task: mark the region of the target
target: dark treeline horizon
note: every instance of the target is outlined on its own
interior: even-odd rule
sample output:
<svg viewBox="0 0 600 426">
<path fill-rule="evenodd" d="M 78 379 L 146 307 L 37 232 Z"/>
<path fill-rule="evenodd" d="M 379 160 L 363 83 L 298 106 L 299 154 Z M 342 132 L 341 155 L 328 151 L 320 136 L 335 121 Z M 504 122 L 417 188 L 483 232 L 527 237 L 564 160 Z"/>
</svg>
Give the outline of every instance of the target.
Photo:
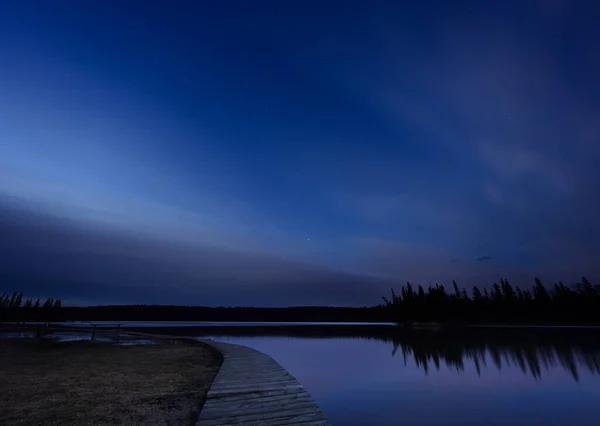
<svg viewBox="0 0 600 426">
<path fill-rule="evenodd" d="M 357 308 L 351 307 L 337 307 L 317 306 L 272 308 L 252 307 L 220 307 L 161 305 L 109 305 L 107 306 L 72 307 L 63 307 L 60 314 L 63 321 L 73 320 L 88 321 L 193 321 L 252 322 L 391 322 L 392 318 L 387 308 L 381 306 Z"/>
<path fill-rule="evenodd" d="M 414 287 L 409 282 L 397 293 L 392 289 L 390 298 L 383 297 L 386 307 L 392 314 L 394 321 L 403 323 L 418 322 L 463 323 L 568 323 L 596 324 L 600 323 L 600 286 L 592 284 L 583 276 L 580 283 L 571 288 L 560 282 L 548 288 L 536 277 L 535 284 L 531 289 L 522 289 L 511 285 L 507 279 L 501 279 L 499 284 L 495 282 L 489 291 L 486 287 L 482 290 L 474 285 L 469 293 L 466 289 L 460 289 L 457 283 L 453 281 L 453 291 L 448 293 L 443 285 L 437 284 L 426 289 L 421 285 Z"/>
<path fill-rule="evenodd" d="M 530 289 L 515 288 L 505 279 L 481 291 L 476 285 L 468 292 L 453 281 L 453 291 L 449 293 L 442 284 L 430 285 L 427 289 L 407 283 L 397 293 L 392 289 L 391 298 L 382 297 L 385 303 L 377 306 L 353 307 L 314 306 L 270 307 L 222 307 L 138 304 L 134 305 L 72 306 L 61 306 L 60 300 L 49 298 L 40 310 L 34 309 L 41 304 L 30 299 L 22 303 L 22 293 L 5 294 L 0 299 L 0 320 L 39 320 L 48 318 L 49 312 L 53 321 L 187 321 L 258 322 L 397 322 L 401 323 L 424 322 L 454 323 L 565 324 L 600 324 L 600 286 L 592 284 L 583 276 L 581 282 L 571 288 L 561 283 L 548 288 L 536 277 L 534 286 Z"/>
<path fill-rule="evenodd" d="M 62 305 L 61 300 L 50 297 L 43 302 L 41 298 L 36 298 L 34 303 L 34 298 L 23 299 L 23 293 L 14 292 L 10 294 L 5 293 L 0 295 L 0 322 L 5 321 L 56 321 L 60 319 L 60 312 Z"/>
</svg>

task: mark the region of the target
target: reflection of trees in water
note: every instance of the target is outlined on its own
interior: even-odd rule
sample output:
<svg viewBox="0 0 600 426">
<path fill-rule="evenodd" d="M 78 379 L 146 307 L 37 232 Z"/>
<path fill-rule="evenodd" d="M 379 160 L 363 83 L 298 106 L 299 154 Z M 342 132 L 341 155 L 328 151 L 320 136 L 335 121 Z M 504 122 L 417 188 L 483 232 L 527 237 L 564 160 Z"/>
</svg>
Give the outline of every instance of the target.
<svg viewBox="0 0 600 426">
<path fill-rule="evenodd" d="M 541 378 L 543 370 L 547 371 L 553 368 L 561 367 L 569 371 L 575 380 L 579 380 L 578 366 L 584 366 L 591 374 L 600 375 L 600 348 L 585 347 L 561 343 L 556 344 L 545 342 L 516 342 L 509 345 L 505 343 L 461 341 L 450 342 L 445 339 L 423 339 L 421 335 L 418 339 L 384 339 L 393 344 L 392 356 L 396 355 L 400 349 L 405 365 L 411 356 L 416 365 L 427 373 L 433 366 L 438 371 L 444 363 L 448 368 L 461 372 L 465 370 L 465 362 L 472 362 L 479 377 L 483 368 L 491 363 L 500 371 L 504 367 L 517 367 L 525 374 L 530 374 L 537 379 Z"/>
<path fill-rule="evenodd" d="M 537 379 L 542 377 L 543 372 L 555 368 L 563 368 L 571 373 L 574 379 L 578 380 L 581 367 L 595 375 L 600 375 L 600 328 L 526 328 L 478 327 L 447 327 L 436 331 L 406 327 L 388 326 L 321 326 L 317 325 L 297 326 L 279 326 L 172 328 L 153 328 L 147 330 L 161 334 L 182 334 L 200 336 L 263 337 L 267 336 L 297 338 L 347 339 L 376 340 L 393 344 L 392 355 L 402 354 L 405 363 L 412 357 L 417 365 L 427 373 L 433 368 L 440 369 L 443 364 L 459 372 L 465 371 L 465 363 L 472 362 L 478 374 L 482 374 L 482 370 L 492 363 L 499 371 L 507 367 L 518 368 L 526 374 L 530 374 Z"/>
</svg>

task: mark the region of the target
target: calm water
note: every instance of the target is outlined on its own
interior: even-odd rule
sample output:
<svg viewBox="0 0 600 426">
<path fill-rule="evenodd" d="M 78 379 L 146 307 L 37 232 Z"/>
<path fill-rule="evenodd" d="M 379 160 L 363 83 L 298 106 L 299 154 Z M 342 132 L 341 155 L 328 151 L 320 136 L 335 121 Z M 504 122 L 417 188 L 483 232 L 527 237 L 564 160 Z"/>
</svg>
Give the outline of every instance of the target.
<svg viewBox="0 0 600 426">
<path fill-rule="evenodd" d="M 202 332 L 203 337 L 250 346 L 269 354 L 300 380 L 335 425 L 486 425 L 600 425 L 600 342 L 598 331 L 498 331 L 488 330 L 465 333 L 424 331 L 403 333 L 383 332 L 374 334 L 364 329 L 352 338 L 347 331 L 316 337 L 314 331 L 283 330 L 277 331 L 220 331 L 209 336 Z"/>
</svg>

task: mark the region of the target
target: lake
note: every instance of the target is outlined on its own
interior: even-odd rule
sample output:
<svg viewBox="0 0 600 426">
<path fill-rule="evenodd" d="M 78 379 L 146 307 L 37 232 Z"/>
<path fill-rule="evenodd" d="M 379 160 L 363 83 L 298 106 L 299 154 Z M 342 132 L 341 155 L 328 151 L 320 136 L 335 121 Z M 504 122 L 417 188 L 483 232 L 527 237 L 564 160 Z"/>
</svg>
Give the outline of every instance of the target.
<svg viewBox="0 0 600 426">
<path fill-rule="evenodd" d="M 246 329 L 230 327 L 200 332 L 197 336 L 249 346 L 269 354 L 299 379 L 335 425 L 462 425 L 545 425 L 600 425 L 600 334 L 598 330 L 570 329 L 488 329 L 461 331 L 395 330 L 389 327 L 374 328 L 330 327 L 328 331 L 314 327 L 269 327 Z"/>
</svg>

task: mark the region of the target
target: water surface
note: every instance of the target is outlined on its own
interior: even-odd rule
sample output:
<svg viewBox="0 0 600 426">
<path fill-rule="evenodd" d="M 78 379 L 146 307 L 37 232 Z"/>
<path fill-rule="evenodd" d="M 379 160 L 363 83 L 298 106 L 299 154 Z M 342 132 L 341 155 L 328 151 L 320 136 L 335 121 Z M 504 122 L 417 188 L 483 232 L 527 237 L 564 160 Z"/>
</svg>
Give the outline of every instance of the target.
<svg viewBox="0 0 600 426">
<path fill-rule="evenodd" d="M 240 330 L 234 332 L 223 330 L 210 335 L 201 332 L 203 337 L 250 346 L 271 355 L 302 382 L 334 425 L 481 425 L 600 425 L 600 342 L 597 332 L 579 330 L 525 331 L 493 330 L 462 332 L 441 332 L 423 331 L 370 333 L 362 330 L 355 336 L 315 335 L 316 329 L 284 329 L 277 332 Z"/>
</svg>

